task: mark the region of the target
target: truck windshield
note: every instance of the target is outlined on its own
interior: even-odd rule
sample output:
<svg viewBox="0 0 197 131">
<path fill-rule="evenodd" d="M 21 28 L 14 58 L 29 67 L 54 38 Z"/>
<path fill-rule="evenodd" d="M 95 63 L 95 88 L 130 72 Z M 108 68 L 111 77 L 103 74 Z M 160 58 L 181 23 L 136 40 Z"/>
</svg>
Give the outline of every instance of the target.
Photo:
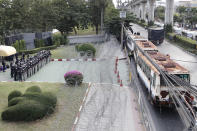
<svg viewBox="0 0 197 131">
<path fill-rule="evenodd" d="M 185 80 L 185 81 L 190 83 L 190 78 L 189 74 L 177 74 L 175 75 L 184 80 Z M 164 78 L 163 77 L 162 75 L 160 78 L 160 85 L 162 86 L 166 86 L 166 83 Z M 173 85 L 178 86 L 176 82 L 170 78 L 168 76 L 168 78 Z"/>
</svg>

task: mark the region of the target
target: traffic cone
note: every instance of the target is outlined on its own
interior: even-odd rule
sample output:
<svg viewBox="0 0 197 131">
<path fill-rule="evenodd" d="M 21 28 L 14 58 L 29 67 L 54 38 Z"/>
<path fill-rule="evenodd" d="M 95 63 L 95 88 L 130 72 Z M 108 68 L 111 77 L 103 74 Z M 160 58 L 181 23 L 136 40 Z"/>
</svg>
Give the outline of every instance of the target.
<svg viewBox="0 0 197 131">
<path fill-rule="evenodd" d="M 122 79 L 120 84 L 121 88 L 123 86 Z"/>
<path fill-rule="evenodd" d="M 116 57 L 116 63 L 118 63 L 118 57 Z"/>
<path fill-rule="evenodd" d="M 118 70 L 117 77 L 120 78 L 119 72 Z"/>
<path fill-rule="evenodd" d="M 116 75 L 117 71 L 117 68 L 115 66 L 115 70 L 114 72 Z"/>
<path fill-rule="evenodd" d="M 120 79 L 119 77 L 117 82 L 120 83 Z"/>
</svg>

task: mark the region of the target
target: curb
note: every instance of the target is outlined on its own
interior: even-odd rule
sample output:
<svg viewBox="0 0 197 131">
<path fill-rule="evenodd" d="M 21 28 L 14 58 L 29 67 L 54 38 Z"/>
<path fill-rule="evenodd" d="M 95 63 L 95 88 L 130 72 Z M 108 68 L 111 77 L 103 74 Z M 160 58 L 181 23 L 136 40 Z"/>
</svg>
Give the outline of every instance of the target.
<svg viewBox="0 0 197 131">
<path fill-rule="evenodd" d="M 106 60 L 104 59 L 100 59 L 92 58 L 89 58 L 85 59 L 51 59 L 51 61 L 93 61 Z"/>
<path fill-rule="evenodd" d="M 71 131 L 74 131 L 79 120 L 81 112 L 84 107 L 85 102 L 89 93 L 91 85 L 90 81 L 88 87 L 86 90 L 86 92 L 82 101 L 78 112 L 76 117 Z"/>
</svg>

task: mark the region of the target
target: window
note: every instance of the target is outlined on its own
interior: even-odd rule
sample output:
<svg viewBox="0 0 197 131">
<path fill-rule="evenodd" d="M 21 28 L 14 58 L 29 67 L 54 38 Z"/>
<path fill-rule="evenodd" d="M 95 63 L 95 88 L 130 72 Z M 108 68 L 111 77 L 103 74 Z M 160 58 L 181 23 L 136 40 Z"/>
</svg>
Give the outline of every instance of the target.
<svg viewBox="0 0 197 131">
<path fill-rule="evenodd" d="M 188 82 L 190 82 L 190 78 L 189 74 L 177 74 L 175 75 L 182 79 Z"/>
<path fill-rule="evenodd" d="M 177 74 L 175 75 L 182 79 L 188 82 L 190 82 L 190 79 L 189 74 Z M 162 86 L 166 86 L 166 83 L 164 78 L 162 77 L 164 76 L 160 76 L 160 85 Z M 178 85 L 175 81 L 168 77 L 168 78 L 170 81 L 174 86 L 178 86 Z"/>
</svg>

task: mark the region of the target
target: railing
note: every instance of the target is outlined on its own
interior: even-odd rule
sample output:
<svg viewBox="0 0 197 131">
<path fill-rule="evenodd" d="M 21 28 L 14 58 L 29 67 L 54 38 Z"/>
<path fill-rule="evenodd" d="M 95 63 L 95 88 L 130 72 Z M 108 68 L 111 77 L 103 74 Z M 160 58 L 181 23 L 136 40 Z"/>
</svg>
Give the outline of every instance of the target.
<svg viewBox="0 0 197 131">
<path fill-rule="evenodd" d="M 147 104 L 145 98 L 147 96 L 145 96 L 143 91 L 137 82 L 138 82 L 138 79 L 136 79 L 137 77 L 135 70 L 132 70 L 133 69 L 129 68 L 130 80 L 132 85 L 135 86 L 134 88 L 137 95 L 137 100 L 140 107 L 140 110 L 142 114 L 142 119 L 146 129 L 146 131 L 156 131 L 154 124 L 152 120 L 152 117 L 150 116 L 150 112 Z M 126 49 L 125 50 L 125 54 L 127 57 L 127 59 L 130 65 L 131 65 L 131 59 L 128 57 L 128 53 Z M 133 63 L 135 62 L 133 61 L 132 61 Z M 134 69 L 136 67 L 133 68 Z"/>
</svg>

